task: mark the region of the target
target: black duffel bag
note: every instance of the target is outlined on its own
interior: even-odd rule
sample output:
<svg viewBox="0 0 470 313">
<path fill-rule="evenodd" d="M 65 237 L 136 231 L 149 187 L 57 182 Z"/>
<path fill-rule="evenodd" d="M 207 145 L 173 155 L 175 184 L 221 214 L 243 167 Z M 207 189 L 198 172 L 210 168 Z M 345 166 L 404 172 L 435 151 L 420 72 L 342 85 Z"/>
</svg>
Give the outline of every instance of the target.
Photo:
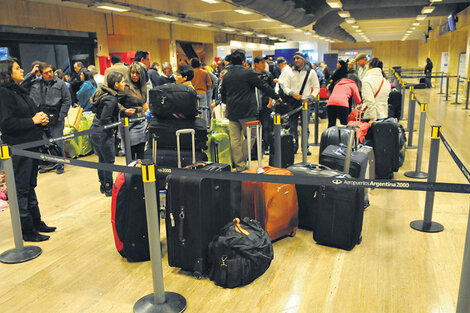
<svg viewBox="0 0 470 313">
<path fill-rule="evenodd" d="M 210 264 L 209 277 L 216 285 L 227 288 L 233 288 L 246 285 L 250 283 L 263 274 L 269 267 L 273 258 L 273 248 L 268 233 L 263 229 L 258 221 L 246 217 L 242 220 L 237 218 L 223 227 L 219 235 L 215 237 L 209 245 L 209 258 Z"/>
<path fill-rule="evenodd" d="M 180 84 L 168 84 L 160 86 L 152 88 L 149 92 L 149 97 L 150 111 L 152 115 L 162 118 L 178 118 L 193 119 L 198 113 L 197 93 L 192 87 Z"/>
</svg>

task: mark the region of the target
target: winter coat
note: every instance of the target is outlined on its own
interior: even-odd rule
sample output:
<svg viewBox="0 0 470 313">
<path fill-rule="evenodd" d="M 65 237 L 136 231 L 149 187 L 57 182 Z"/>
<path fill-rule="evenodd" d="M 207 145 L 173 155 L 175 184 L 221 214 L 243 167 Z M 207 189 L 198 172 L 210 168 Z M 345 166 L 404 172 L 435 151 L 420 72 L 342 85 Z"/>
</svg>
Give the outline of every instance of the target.
<svg viewBox="0 0 470 313">
<path fill-rule="evenodd" d="M 356 104 L 360 104 L 362 102 L 358 87 L 356 83 L 352 80 L 345 78 L 339 81 L 335 86 L 330 96 L 328 101 L 327 106 L 333 105 L 334 106 L 349 107 L 349 99 L 353 96 Z"/>
<path fill-rule="evenodd" d="M 367 71 L 362 81 L 362 89 L 361 91 L 363 103 L 363 108 L 367 107 L 367 108 L 363 116 L 364 119 L 370 119 L 374 120 L 383 118 L 387 118 L 388 114 L 388 102 L 389 94 L 391 89 L 391 85 L 387 79 L 383 77 L 381 68 L 372 68 Z M 374 97 L 381 85 L 383 80 L 383 84 L 379 92 L 375 98 Z"/>
<path fill-rule="evenodd" d="M 90 111 L 92 110 L 92 106 L 90 102 L 90 99 L 93 94 L 96 90 L 96 87 L 89 81 L 85 81 L 82 85 L 80 89 L 77 93 L 77 99 L 79 103 L 79 104 L 83 109 L 83 111 Z"/>
<path fill-rule="evenodd" d="M 113 89 L 103 85 L 98 88 L 91 98 L 90 101 L 94 109 L 95 115 L 93 122 L 94 125 L 98 126 L 102 126 L 113 123 L 119 121 L 119 112 L 117 92 Z M 112 133 L 112 129 L 110 132 Z"/>
</svg>

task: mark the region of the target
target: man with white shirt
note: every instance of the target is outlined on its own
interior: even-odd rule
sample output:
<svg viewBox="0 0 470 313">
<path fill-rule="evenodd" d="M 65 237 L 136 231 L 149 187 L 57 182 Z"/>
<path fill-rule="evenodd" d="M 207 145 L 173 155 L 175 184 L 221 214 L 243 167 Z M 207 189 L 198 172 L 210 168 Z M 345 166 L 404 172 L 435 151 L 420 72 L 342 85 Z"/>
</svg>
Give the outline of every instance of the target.
<svg viewBox="0 0 470 313">
<path fill-rule="evenodd" d="M 282 73 L 279 80 L 281 88 L 286 96 L 284 99 L 289 105 L 289 110 L 292 110 L 301 106 L 303 101 L 306 100 L 313 102 L 320 89 L 319 81 L 315 70 L 312 70 L 306 62 L 306 58 L 304 54 L 300 52 L 295 52 L 294 57 L 295 69 L 288 73 Z M 298 123 L 301 112 L 299 111 L 289 117 L 289 131 L 294 137 L 294 152 L 296 153 L 298 149 Z"/>
</svg>

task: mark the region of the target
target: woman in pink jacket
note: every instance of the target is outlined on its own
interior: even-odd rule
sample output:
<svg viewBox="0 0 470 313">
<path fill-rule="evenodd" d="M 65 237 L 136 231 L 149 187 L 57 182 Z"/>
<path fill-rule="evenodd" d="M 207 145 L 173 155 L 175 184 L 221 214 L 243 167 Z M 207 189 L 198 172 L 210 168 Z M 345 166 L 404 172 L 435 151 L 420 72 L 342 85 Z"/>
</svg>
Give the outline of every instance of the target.
<svg viewBox="0 0 470 313">
<path fill-rule="evenodd" d="M 330 96 L 327 104 L 328 122 L 328 127 L 336 126 L 336 119 L 339 118 L 341 125 L 347 125 L 347 119 L 350 111 L 349 104 L 349 100 L 352 96 L 356 104 L 360 104 L 362 102 L 361 97 L 359 91 L 361 88 L 361 83 L 357 75 L 353 74 L 348 74 L 347 78 L 341 79 L 335 86 Z"/>
</svg>

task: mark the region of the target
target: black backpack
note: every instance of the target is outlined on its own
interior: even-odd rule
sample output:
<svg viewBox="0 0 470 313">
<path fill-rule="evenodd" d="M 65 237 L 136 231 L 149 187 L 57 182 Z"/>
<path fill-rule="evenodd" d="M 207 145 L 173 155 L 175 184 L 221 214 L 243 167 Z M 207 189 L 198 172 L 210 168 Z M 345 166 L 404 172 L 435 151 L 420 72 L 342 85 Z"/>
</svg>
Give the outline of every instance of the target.
<svg viewBox="0 0 470 313">
<path fill-rule="evenodd" d="M 263 229 L 258 221 L 246 217 L 242 220 L 237 218 L 223 227 L 219 235 L 215 237 L 209 245 L 209 258 L 210 264 L 209 277 L 216 285 L 227 288 L 233 288 L 246 285 L 250 283 L 260 276 L 268 269 L 273 258 L 273 248 L 268 233 Z"/>
<path fill-rule="evenodd" d="M 149 92 L 149 97 L 150 113 L 154 116 L 166 119 L 171 118 L 175 118 L 194 119 L 199 112 L 198 111 L 197 93 L 192 87 L 180 84 L 167 84 L 152 88 Z"/>
</svg>

